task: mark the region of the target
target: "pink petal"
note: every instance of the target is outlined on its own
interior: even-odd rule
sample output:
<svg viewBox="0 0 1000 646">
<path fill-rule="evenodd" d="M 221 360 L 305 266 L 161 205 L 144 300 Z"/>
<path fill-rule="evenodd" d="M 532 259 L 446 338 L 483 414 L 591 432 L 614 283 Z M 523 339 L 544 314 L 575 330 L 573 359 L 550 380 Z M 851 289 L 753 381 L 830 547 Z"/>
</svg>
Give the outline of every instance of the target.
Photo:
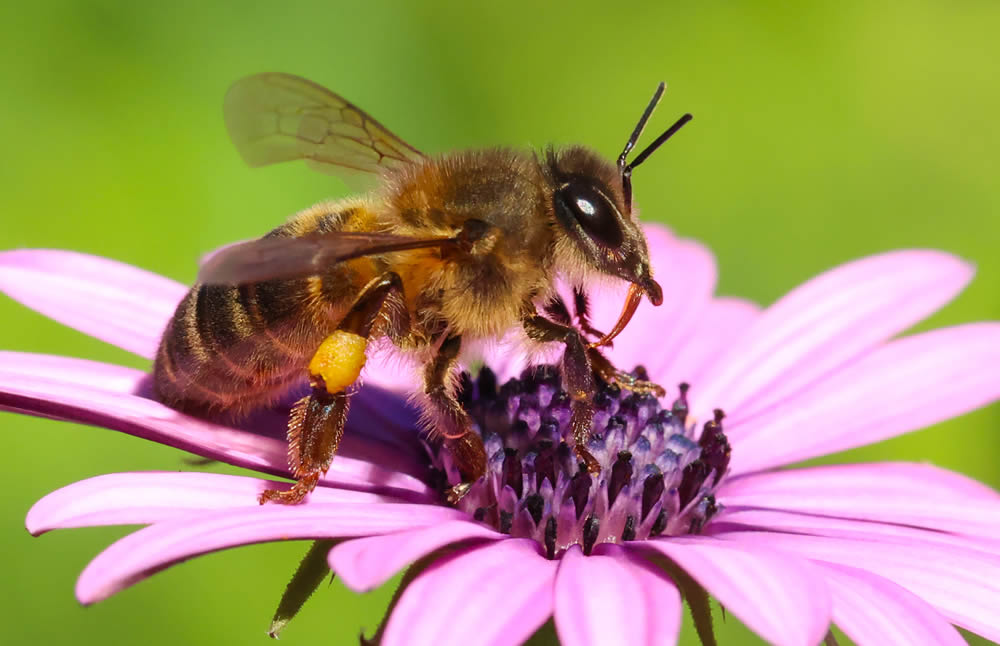
<svg viewBox="0 0 1000 646">
<path fill-rule="evenodd" d="M 508 539 L 462 550 L 453 556 L 433 563 L 415 578 L 404 591 L 390 617 L 381 643 L 385 646 L 409 646 L 413 644 L 431 644 L 439 646 L 513 646 L 522 644 L 551 616 L 555 563 L 540 556 L 535 542 L 529 539 Z"/>
<path fill-rule="evenodd" d="M 973 268 L 956 257 L 937 251 L 914 250 L 887 253 L 858 260 L 826 272 L 795 289 L 765 311 L 749 332 L 706 379 L 692 404 L 692 414 L 704 420 L 714 407 L 724 408 L 734 422 L 746 419 L 782 401 L 801 389 L 926 317 L 952 299 L 972 278 Z"/>
<path fill-rule="evenodd" d="M 794 502 L 786 494 L 791 489 L 804 492 L 815 491 L 826 488 L 826 493 L 836 495 L 842 492 L 849 496 L 874 489 L 885 495 L 896 496 L 908 493 L 925 500 L 941 502 L 972 499 L 986 501 L 1000 501 L 1000 493 L 986 485 L 965 475 L 926 463 L 894 462 L 866 463 L 829 465 L 742 475 L 725 479 L 719 490 L 720 495 L 743 497 L 737 504 L 761 502 L 773 496 L 784 509 Z"/>
<path fill-rule="evenodd" d="M 644 593 L 645 603 L 647 607 L 647 634 L 653 644 L 672 644 L 677 642 L 681 627 L 682 615 L 682 606 L 680 593 L 672 581 L 658 568 L 645 559 L 625 550 L 627 561 L 640 588 Z M 600 546 L 594 550 L 600 550 Z"/>
<path fill-rule="evenodd" d="M 0 388 L 9 383 L 17 383 L 25 379 L 32 380 L 58 379 L 61 383 L 110 392 L 132 394 L 146 377 L 145 373 L 134 369 L 95 361 L 58 356 L 6 351 L 0 351 Z"/>
<path fill-rule="evenodd" d="M 652 549 L 669 558 L 700 584 L 728 610 L 768 642 L 781 645 L 818 644 L 826 634 L 830 620 L 830 597 L 822 578 L 813 565 L 803 560 L 762 547 L 742 543 L 734 544 L 709 537 L 676 537 L 648 541 L 636 547 Z"/>
<path fill-rule="evenodd" d="M 186 287 L 167 278 L 118 262 L 75 252 L 51 250 L 16 250 L 0 253 L 0 289 L 12 298 L 39 312 L 70 327 L 147 358 L 153 357 L 166 324 L 177 304 L 187 291 Z"/>
<path fill-rule="evenodd" d="M 77 583 L 76 594 L 81 603 L 88 604 L 100 601 L 166 567 L 198 555 L 241 545 L 280 540 L 334 538 L 377 534 L 437 523 L 464 516 L 456 510 L 434 505 L 366 503 L 362 504 L 310 503 L 296 506 L 267 505 L 224 510 L 213 510 L 162 522 L 130 534 L 108 547 L 86 567 Z"/>
<path fill-rule="evenodd" d="M 680 596 L 673 584 L 652 569 L 635 563 L 617 545 L 586 557 L 578 546 L 573 546 L 561 559 L 555 582 L 555 623 L 561 643 L 567 646 L 633 646 L 675 643 L 680 626 Z"/>
<path fill-rule="evenodd" d="M 147 374 L 132 369 L 78 360 L 3 352 L 0 356 L 0 409 L 99 426 L 127 433 L 231 464 L 277 475 L 287 475 L 287 441 L 213 423 L 179 413 L 145 396 L 149 388 Z M 413 458 L 382 442 L 367 441 L 363 434 L 347 432 L 341 451 L 324 480 L 324 484 L 352 488 L 384 490 L 389 493 L 406 491 L 424 498 L 430 491 L 426 484 L 405 472 L 416 472 Z M 350 418 L 348 430 L 365 426 L 363 416 Z M 270 430 L 284 436 L 284 419 L 278 419 Z M 351 459 L 350 454 L 365 455 L 366 460 Z M 88 371 L 92 371 L 93 379 L 87 379 Z"/>
<path fill-rule="evenodd" d="M 500 540 L 506 536 L 485 526 L 468 519 L 448 522 L 429 527 L 410 530 L 380 536 L 366 537 L 348 541 L 336 545 L 329 554 L 330 566 L 348 587 L 358 592 L 367 592 L 383 584 L 406 566 L 438 549 L 451 544 L 476 540 Z"/>
<path fill-rule="evenodd" d="M 134 472 L 103 475 L 74 483 L 48 494 L 32 506 L 27 515 L 26 526 L 30 533 L 38 535 L 51 530 L 103 525 L 146 524 L 168 520 L 208 510 L 222 510 L 234 508 L 254 508 L 258 506 L 257 497 L 265 488 L 273 488 L 282 483 L 232 475 L 186 472 Z M 378 503 L 403 502 L 397 499 L 372 493 L 321 487 L 310 496 L 310 503 Z"/>
<path fill-rule="evenodd" d="M 897 583 L 933 606 L 950 622 L 995 641 L 1000 641 L 1000 616 L 997 612 L 997 601 L 1000 597 L 1000 557 L 971 549 L 925 543 L 886 542 L 833 538 L 769 532 L 739 532 L 723 535 L 723 539 L 744 546 L 763 546 L 786 553 L 792 558 L 798 556 L 864 570 Z"/>
<path fill-rule="evenodd" d="M 748 330 L 760 313 L 760 309 L 756 304 L 737 298 L 717 298 L 705 307 L 696 323 L 685 335 L 680 346 L 670 353 L 661 352 L 657 346 L 655 354 L 646 364 L 652 379 L 676 395 L 676 385 L 682 382 L 692 383 L 696 393 L 703 376 L 726 351 Z"/>
<path fill-rule="evenodd" d="M 974 323 L 933 331 L 896 340 L 859 360 L 783 405 L 746 423 L 729 426 L 727 432 L 734 446 L 731 468 L 736 473 L 763 469 L 872 443 L 931 425 L 993 402 L 1000 396 L 1000 323 Z"/>
<path fill-rule="evenodd" d="M 955 473 L 926 464 L 879 463 L 827 466 L 754 474 L 725 481 L 716 496 L 725 506 L 770 509 L 906 525 L 983 536 L 1000 536 L 1000 494 L 977 482 Z"/>
<path fill-rule="evenodd" d="M 991 536 L 983 537 L 894 524 L 765 509 L 726 508 L 705 531 L 719 538 L 725 538 L 731 534 L 746 531 L 768 531 L 812 535 L 832 538 L 913 544 L 925 544 L 974 550 L 992 554 L 1000 555 L 1000 540 Z"/>
<path fill-rule="evenodd" d="M 854 643 L 864 646 L 868 644 L 883 646 L 962 646 L 966 643 L 957 630 L 942 617 L 936 610 L 921 599 L 892 582 L 865 571 L 847 567 L 825 564 L 821 566 L 832 597 L 834 621 Z"/>
<path fill-rule="evenodd" d="M 612 556 L 593 555 L 585 556 L 579 546 L 573 546 L 562 557 L 556 579 L 555 592 L 555 622 L 561 643 L 570 646 L 650 644 L 645 633 L 647 614 L 642 592 L 627 565 Z"/>
</svg>

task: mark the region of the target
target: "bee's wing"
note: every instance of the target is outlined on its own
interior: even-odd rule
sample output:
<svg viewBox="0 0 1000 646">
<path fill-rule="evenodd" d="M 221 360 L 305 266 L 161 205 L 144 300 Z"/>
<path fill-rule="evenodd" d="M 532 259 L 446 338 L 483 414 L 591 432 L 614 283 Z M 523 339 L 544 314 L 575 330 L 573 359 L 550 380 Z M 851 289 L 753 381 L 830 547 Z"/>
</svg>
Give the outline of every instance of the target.
<svg viewBox="0 0 1000 646">
<path fill-rule="evenodd" d="M 335 232 L 324 234 L 312 234 L 300 237 L 270 237 L 228 245 L 213 253 L 202 266 L 197 280 L 204 284 L 217 284 L 236 285 L 273 280 L 300 278 L 319 274 L 334 264 L 360 257 L 405 250 L 446 246 L 457 241 L 455 237 L 417 238 L 384 233 L 348 232 Z"/>
<path fill-rule="evenodd" d="M 243 78 L 231 86 L 224 99 L 224 117 L 230 137 L 244 160 L 253 167 L 300 159 L 316 170 L 341 177 L 350 177 L 354 173 L 374 173 L 420 160 L 424 155 L 400 139 L 366 113 L 336 94 L 304 78 L 283 73 L 266 73 Z"/>
</svg>

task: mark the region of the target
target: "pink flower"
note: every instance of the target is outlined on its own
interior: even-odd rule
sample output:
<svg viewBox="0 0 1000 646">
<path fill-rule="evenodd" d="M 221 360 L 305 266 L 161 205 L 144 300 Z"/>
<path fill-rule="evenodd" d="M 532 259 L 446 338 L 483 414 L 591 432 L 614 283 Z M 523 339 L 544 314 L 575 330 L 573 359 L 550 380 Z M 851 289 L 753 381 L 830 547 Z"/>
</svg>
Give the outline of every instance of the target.
<svg viewBox="0 0 1000 646">
<path fill-rule="evenodd" d="M 519 644 L 553 616 L 560 639 L 566 645 L 671 643 L 677 639 L 681 614 L 679 586 L 692 579 L 765 640 L 778 644 L 817 644 L 833 622 L 858 644 L 963 644 L 955 625 L 1000 642 L 1000 495 L 978 482 L 926 464 L 886 463 L 778 469 L 788 464 L 893 437 L 989 404 L 1000 397 L 1000 323 L 974 323 L 892 339 L 952 299 L 971 280 L 972 268 L 947 253 L 903 250 L 862 259 L 815 277 L 763 311 L 743 300 L 714 297 L 715 263 L 704 247 L 649 226 L 650 248 L 667 300 L 661 308 L 642 308 L 608 356 L 621 368 L 642 363 L 653 380 L 663 384 L 691 383 L 689 395 L 664 412 L 658 402 L 608 392 L 594 445 L 606 464 L 600 479 L 581 483 L 555 447 L 538 439 L 559 428 L 558 387 L 541 371 L 495 393 L 488 371 L 470 386 L 469 397 L 494 451 L 490 474 L 455 509 L 441 504 L 435 484 L 449 477 L 449 456 L 423 450 L 402 397 L 408 382 L 396 365 L 372 363 L 354 406 L 340 456 L 307 504 L 294 507 L 256 504 L 256 495 L 271 483 L 252 478 L 200 473 L 118 473 L 78 482 L 45 496 L 27 514 L 28 531 L 113 524 L 148 524 L 110 546 L 85 568 L 75 590 L 82 604 L 99 601 L 172 564 L 204 553 L 248 543 L 289 539 L 350 538 L 330 550 L 329 563 L 346 584 L 359 591 L 377 587 L 409 564 L 451 544 L 457 547 L 421 568 L 400 596 L 381 634 L 382 644 Z M 0 408 L 104 426 L 268 474 L 287 475 L 281 411 L 262 414 L 237 429 L 183 416 L 149 399 L 146 374 L 128 368 L 58 357 L 3 352 L 0 356 Z M 148 358 L 185 286 L 111 261 L 69 252 L 15 251 L 0 255 L 0 287 L 14 298 L 68 325 Z M 522 362 L 503 349 L 487 352 L 487 361 L 502 382 L 521 373 Z M 593 302 L 597 327 L 616 316 L 620 300 L 602 295 Z M 726 410 L 725 420 L 700 436 L 693 422 L 712 420 L 715 407 Z"/>
</svg>

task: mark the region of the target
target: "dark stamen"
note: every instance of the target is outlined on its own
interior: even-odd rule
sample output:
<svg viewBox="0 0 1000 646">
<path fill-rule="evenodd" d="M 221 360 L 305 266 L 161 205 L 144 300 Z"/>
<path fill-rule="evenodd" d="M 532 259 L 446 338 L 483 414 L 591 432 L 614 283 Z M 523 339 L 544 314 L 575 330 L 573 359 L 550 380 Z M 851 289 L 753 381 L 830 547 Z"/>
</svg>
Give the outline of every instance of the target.
<svg viewBox="0 0 1000 646">
<path fill-rule="evenodd" d="M 709 468 L 715 472 L 714 483 L 717 484 L 726 471 L 731 457 L 731 448 L 720 424 L 725 415 L 720 409 L 716 409 L 714 419 L 705 424 L 702 435 L 699 439 L 699 444 L 702 448 L 701 459 Z"/>
<path fill-rule="evenodd" d="M 516 449 L 508 447 L 504 449 L 504 459 L 502 467 L 502 480 L 504 484 L 511 487 L 519 499 L 522 496 L 523 490 L 522 466 Z"/>
<path fill-rule="evenodd" d="M 687 393 L 689 389 L 689 385 L 683 382 L 679 384 L 680 396 L 672 403 L 672 412 L 673 416 L 679 418 L 682 424 L 686 423 L 687 417 L 689 410 L 687 398 Z"/>
<path fill-rule="evenodd" d="M 555 419 L 547 417 L 542 419 L 539 425 L 539 429 L 536 436 L 546 438 L 548 437 L 555 438 L 559 437 L 559 422 Z"/>
<path fill-rule="evenodd" d="M 705 520 L 706 522 L 716 515 L 720 509 L 717 503 L 715 496 L 711 494 L 705 497 L 706 503 L 706 509 Z"/>
<path fill-rule="evenodd" d="M 479 507 L 475 509 L 473 516 L 474 520 L 479 521 L 483 521 L 486 515 L 486 508 L 482 507 Z"/>
<path fill-rule="evenodd" d="M 470 405 L 473 400 L 475 395 L 473 382 L 469 372 L 462 372 L 459 379 L 459 383 L 456 392 L 456 399 L 466 408 Z"/>
<path fill-rule="evenodd" d="M 612 432 L 625 429 L 627 425 L 627 422 L 624 416 L 617 414 L 609 418 L 604 434 L 608 438 L 612 437 Z M 625 405 L 625 402 L 620 403 L 620 408 L 619 412 L 621 412 L 621 407 Z"/>
<path fill-rule="evenodd" d="M 572 398 L 564 390 L 560 390 L 552 396 L 552 399 L 550 404 L 551 408 L 560 409 L 564 408 L 568 409 Z"/>
<path fill-rule="evenodd" d="M 704 515 L 693 517 L 689 525 L 689 533 L 694 534 L 700 534 L 704 526 L 719 510 L 714 495 L 709 494 L 704 499 Z"/>
<path fill-rule="evenodd" d="M 542 386 L 558 387 L 561 383 L 561 376 L 559 372 L 554 366 L 548 365 L 536 366 L 534 372 L 534 376 L 538 384 Z"/>
<path fill-rule="evenodd" d="M 583 528 L 583 550 L 585 555 L 590 555 L 598 537 L 600 524 L 598 519 L 592 515 L 586 519 Z"/>
<path fill-rule="evenodd" d="M 480 371 L 478 377 L 478 395 L 480 399 L 491 399 L 496 396 L 497 384 L 497 379 L 495 373 L 488 367 L 484 366 Z"/>
<path fill-rule="evenodd" d="M 636 535 L 635 528 L 635 517 L 629 514 L 626 519 L 622 534 L 622 541 L 629 541 L 634 540 Z"/>
<path fill-rule="evenodd" d="M 624 486 L 630 482 L 633 471 L 633 467 L 631 462 L 632 456 L 628 451 L 620 451 L 616 461 L 613 466 L 611 476 L 608 485 L 608 496 L 609 506 L 612 505 Z"/>
<path fill-rule="evenodd" d="M 522 382 L 517 379 L 511 378 L 500 387 L 499 393 L 502 397 L 509 398 L 518 395 L 523 391 Z"/>
<path fill-rule="evenodd" d="M 557 481 L 556 478 L 554 452 L 551 442 L 539 442 L 540 449 L 534 463 L 535 468 L 536 488 L 540 489 L 545 478 L 548 478 L 554 487 Z"/>
<path fill-rule="evenodd" d="M 553 559 L 555 555 L 555 544 L 557 533 L 557 527 L 555 518 L 551 516 L 547 519 L 544 535 L 544 540 L 547 558 Z"/>
<path fill-rule="evenodd" d="M 536 493 L 535 494 L 531 494 L 525 498 L 524 506 L 531 516 L 536 526 L 540 523 L 544 509 L 544 500 L 542 496 Z"/>
<path fill-rule="evenodd" d="M 589 498 L 592 479 L 584 464 L 581 463 L 579 472 L 570 480 L 569 490 L 570 498 L 574 501 L 576 517 L 578 519 L 581 517 Z"/>
<path fill-rule="evenodd" d="M 647 477 L 644 482 L 643 489 L 641 507 L 641 520 L 645 520 L 647 516 L 655 504 L 661 499 L 665 489 L 664 479 L 663 474 L 659 473 Z"/>
<path fill-rule="evenodd" d="M 592 401 L 594 408 L 598 411 L 609 411 L 614 402 L 614 398 L 606 389 L 600 389 L 594 395 Z"/>
<path fill-rule="evenodd" d="M 661 510 L 653 524 L 650 533 L 651 536 L 659 536 L 666 529 L 667 523 L 667 515 L 665 510 Z"/>
<path fill-rule="evenodd" d="M 682 510 L 693 500 L 700 490 L 705 480 L 711 469 L 706 463 L 699 459 L 693 462 L 684 468 L 681 483 L 678 490 L 680 505 Z"/>
<path fill-rule="evenodd" d="M 501 510 L 499 513 L 499 531 L 504 534 L 509 534 L 513 524 L 513 513 Z"/>
</svg>

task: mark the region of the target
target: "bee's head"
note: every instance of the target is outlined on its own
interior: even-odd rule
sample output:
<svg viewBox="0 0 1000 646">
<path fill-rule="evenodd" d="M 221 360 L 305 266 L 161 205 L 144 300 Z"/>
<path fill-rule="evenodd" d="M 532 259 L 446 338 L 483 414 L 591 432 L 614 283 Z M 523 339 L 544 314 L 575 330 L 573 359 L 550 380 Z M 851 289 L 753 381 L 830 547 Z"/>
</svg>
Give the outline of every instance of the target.
<svg viewBox="0 0 1000 646">
<path fill-rule="evenodd" d="M 583 261 L 590 270 L 629 281 L 631 286 L 624 308 L 615 329 L 594 345 L 605 345 L 624 328 L 644 293 L 654 306 L 662 303 L 662 290 L 652 276 L 646 240 L 632 208 L 631 172 L 637 166 L 693 117 L 687 113 L 645 149 L 630 164 L 625 161 L 663 93 L 665 85 L 661 83 L 639 121 L 615 166 L 584 147 L 571 147 L 560 151 L 548 150 L 544 168 L 553 189 L 552 206 L 557 223 L 567 234 L 571 249 L 562 250 Z"/>
</svg>

